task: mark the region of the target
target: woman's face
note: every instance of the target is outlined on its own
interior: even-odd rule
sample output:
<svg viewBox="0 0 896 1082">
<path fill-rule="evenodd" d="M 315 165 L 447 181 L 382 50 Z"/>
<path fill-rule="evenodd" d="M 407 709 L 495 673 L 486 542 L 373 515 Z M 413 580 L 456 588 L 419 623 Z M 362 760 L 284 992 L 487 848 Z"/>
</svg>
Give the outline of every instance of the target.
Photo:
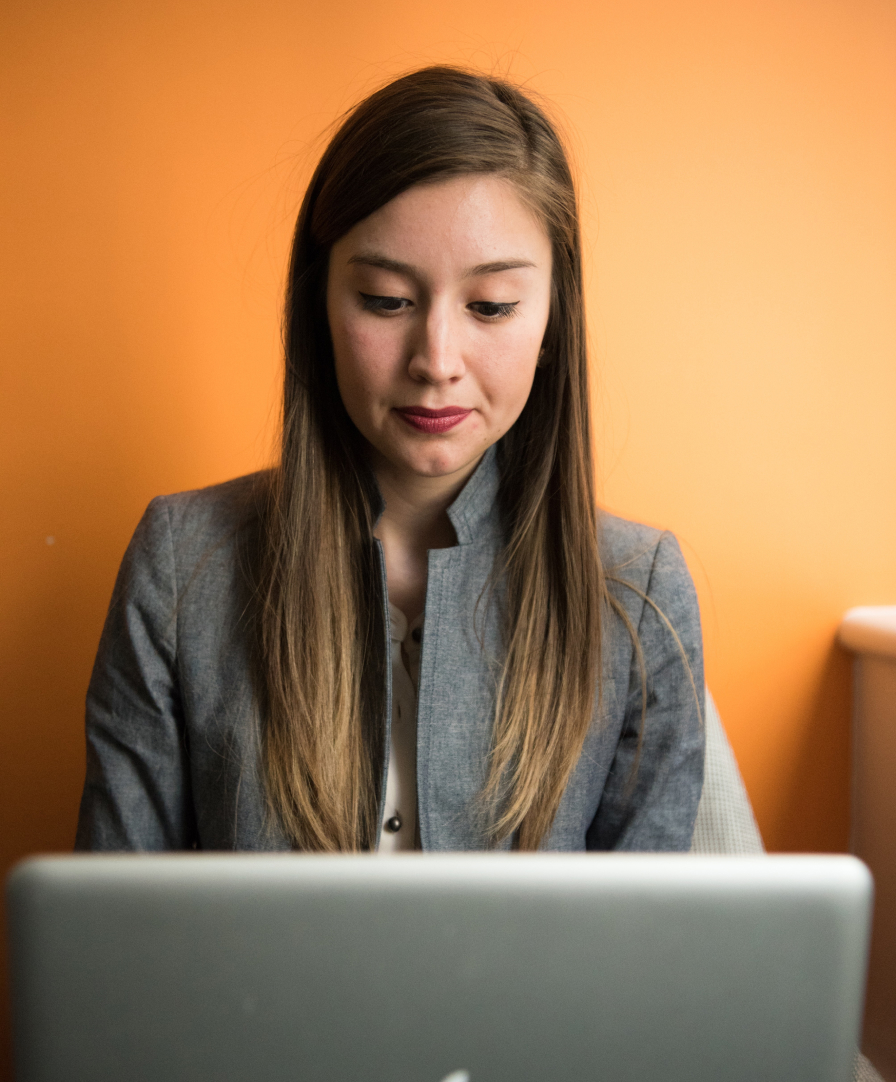
<svg viewBox="0 0 896 1082">
<path fill-rule="evenodd" d="M 464 481 L 486 450 L 516 422 L 528 398 L 549 314 L 552 248 L 543 226 L 506 180 L 487 175 L 463 177 L 412 187 L 353 227 L 330 251 L 327 290 L 327 314 L 332 337 L 338 386 L 347 412 L 373 450 L 375 469 L 386 470 L 395 481 L 414 476 Z"/>
</svg>

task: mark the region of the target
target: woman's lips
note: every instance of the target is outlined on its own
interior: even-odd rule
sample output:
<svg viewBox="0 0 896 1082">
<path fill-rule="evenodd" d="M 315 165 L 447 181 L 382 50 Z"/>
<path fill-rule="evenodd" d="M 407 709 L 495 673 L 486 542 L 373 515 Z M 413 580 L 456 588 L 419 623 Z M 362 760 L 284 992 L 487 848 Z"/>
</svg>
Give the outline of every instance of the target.
<svg viewBox="0 0 896 1082">
<path fill-rule="evenodd" d="M 395 412 L 408 424 L 415 429 L 422 432 L 435 434 L 446 432 L 460 423 L 473 410 L 450 406 L 440 409 L 429 409 L 422 407 L 414 407 L 396 408 Z"/>
</svg>

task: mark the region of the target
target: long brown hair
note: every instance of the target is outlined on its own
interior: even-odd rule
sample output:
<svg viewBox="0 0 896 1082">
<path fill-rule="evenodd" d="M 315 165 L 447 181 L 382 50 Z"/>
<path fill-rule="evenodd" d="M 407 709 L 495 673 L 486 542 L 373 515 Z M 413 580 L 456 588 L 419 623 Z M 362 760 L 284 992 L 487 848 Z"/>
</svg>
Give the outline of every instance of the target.
<svg viewBox="0 0 896 1082">
<path fill-rule="evenodd" d="M 281 463 L 273 473 L 266 517 L 260 640 L 261 689 L 264 702 L 264 755 L 270 804 L 287 836 L 300 849 L 332 851 L 373 848 L 384 750 L 385 629 L 382 579 L 372 537 L 378 491 L 337 388 L 324 300 L 329 250 L 354 225 L 413 185 L 462 175 L 493 174 L 509 180 L 543 223 L 553 246 L 552 299 L 542 358 L 527 405 L 498 448 L 504 543 L 492 580 L 501 580 L 504 652 L 499 677 L 491 761 L 482 799 L 493 843 L 513 834 L 519 849 L 536 849 L 548 833 L 594 713 L 602 638 L 601 608 L 608 600 L 597 537 L 578 213 L 572 174 L 556 129 L 536 102 L 508 82 L 453 67 L 429 67 L 399 78 L 367 98 L 347 116 L 326 149 L 307 190 L 297 222 L 290 263 L 285 314 L 286 365 Z"/>
</svg>

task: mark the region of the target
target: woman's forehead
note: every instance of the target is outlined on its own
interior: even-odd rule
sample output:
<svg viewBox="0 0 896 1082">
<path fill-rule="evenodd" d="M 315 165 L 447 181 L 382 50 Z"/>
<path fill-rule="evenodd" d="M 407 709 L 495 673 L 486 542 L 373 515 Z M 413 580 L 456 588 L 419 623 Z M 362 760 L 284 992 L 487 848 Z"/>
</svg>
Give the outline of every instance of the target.
<svg viewBox="0 0 896 1082">
<path fill-rule="evenodd" d="M 337 262 L 371 266 L 402 273 L 410 269 L 436 264 L 452 264 L 457 273 L 470 276 L 501 270 L 549 265 L 551 248 L 545 227 L 511 181 L 496 175 L 471 175 L 411 187 L 360 222 L 332 247 Z"/>
</svg>

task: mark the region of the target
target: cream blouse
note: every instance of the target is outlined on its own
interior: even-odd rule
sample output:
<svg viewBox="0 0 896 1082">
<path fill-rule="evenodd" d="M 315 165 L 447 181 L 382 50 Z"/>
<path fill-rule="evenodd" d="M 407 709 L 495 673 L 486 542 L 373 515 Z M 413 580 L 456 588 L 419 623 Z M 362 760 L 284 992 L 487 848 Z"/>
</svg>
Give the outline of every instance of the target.
<svg viewBox="0 0 896 1082">
<path fill-rule="evenodd" d="M 410 625 L 402 612 L 390 603 L 390 640 L 392 679 L 392 716 L 389 761 L 381 837 L 377 851 L 383 853 L 420 849 L 417 822 L 416 761 L 416 717 L 423 619 L 422 612 Z"/>
</svg>

